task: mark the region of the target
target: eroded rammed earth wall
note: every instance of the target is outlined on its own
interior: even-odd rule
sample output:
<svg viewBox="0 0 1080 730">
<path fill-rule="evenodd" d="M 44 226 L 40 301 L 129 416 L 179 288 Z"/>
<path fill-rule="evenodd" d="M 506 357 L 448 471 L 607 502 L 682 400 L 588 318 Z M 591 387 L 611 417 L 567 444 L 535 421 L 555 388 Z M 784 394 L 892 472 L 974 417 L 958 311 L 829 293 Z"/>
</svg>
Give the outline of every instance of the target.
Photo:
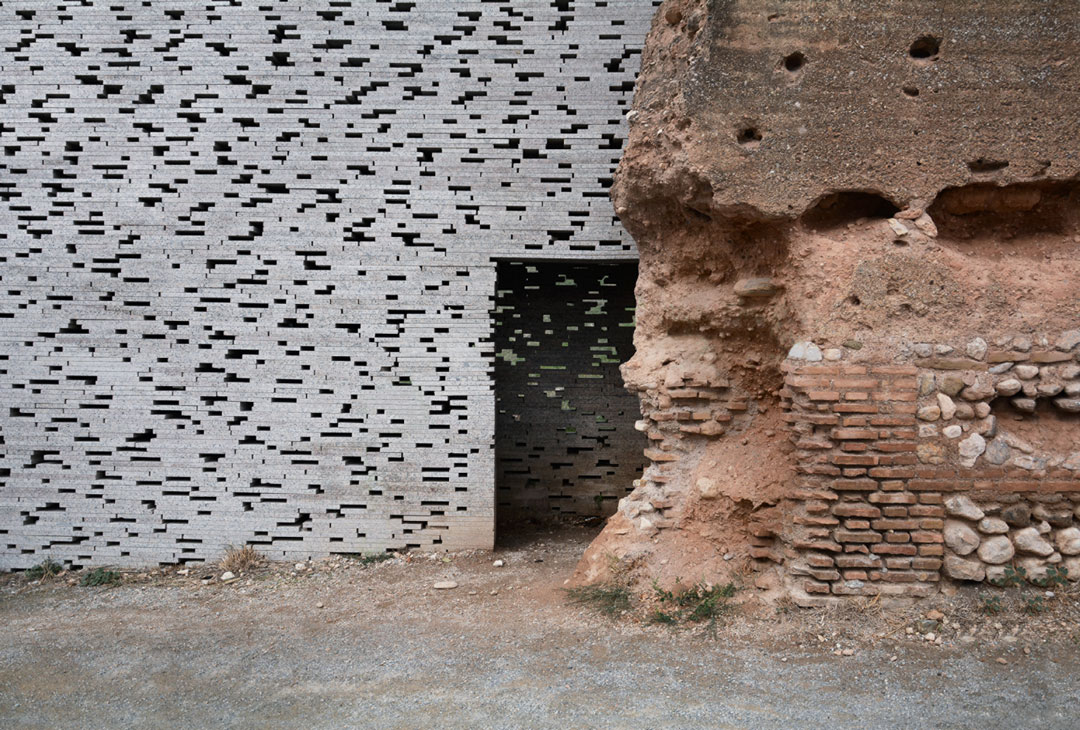
<svg viewBox="0 0 1080 730">
<path fill-rule="evenodd" d="M 1080 577 L 1076 503 L 1080 494 L 1079 295 L 1077 92 L 1080 7 L 1068 4 L 877 2 L 864 3 L 667 0 L 653 23 L 631 114 L 631 133 L 613 191 L 616 210 L 640 248 L 636 355 L 623 369 L 628 387 L 640 394 L 651 464 L 580 566 L 579 580 L 602 577 L 613 553 L 662 581 L 719 580 L 746 566 L 756 569 L 759 588 L 789 593 L 807 606 L 855 595 L 921 596 L 935 591 L 941 580 L 993 580 L 1012 564 L 1037 577 L 1053 566 Z"/>
</svg>

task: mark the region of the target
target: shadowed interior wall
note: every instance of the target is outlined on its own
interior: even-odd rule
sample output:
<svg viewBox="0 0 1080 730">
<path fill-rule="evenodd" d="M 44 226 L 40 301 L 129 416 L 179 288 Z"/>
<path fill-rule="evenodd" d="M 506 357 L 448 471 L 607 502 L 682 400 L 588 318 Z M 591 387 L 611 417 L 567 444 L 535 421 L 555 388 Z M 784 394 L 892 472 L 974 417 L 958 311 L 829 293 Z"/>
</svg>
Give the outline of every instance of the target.
<svg viewBox="0 0 1080 730">
<path fill-rule="evenodd" d="M 539 519 L 614 513 L 619 499 L 629 493 L 647 462 L 642 453 L 648 442 L 633 426 L 640 413 L 637 397 L 625 390 L 618 366 L 633 355 L 634 286 L 637 274 L 637 264 L 598 264 L 503 262 L 498 266 L 495 328 L 497 503 L 499 519 Z"/>
</svg>

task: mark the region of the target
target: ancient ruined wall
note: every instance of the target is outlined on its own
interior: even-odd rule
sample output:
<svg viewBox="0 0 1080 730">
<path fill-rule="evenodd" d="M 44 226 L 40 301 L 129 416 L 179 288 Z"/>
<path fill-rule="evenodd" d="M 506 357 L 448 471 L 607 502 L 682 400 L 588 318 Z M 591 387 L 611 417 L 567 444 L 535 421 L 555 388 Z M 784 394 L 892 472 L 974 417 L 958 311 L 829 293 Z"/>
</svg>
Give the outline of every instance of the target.
<svg viewBox="0 0 1080 730">
<path fill-rule="evenodd" d="M 0 8 L 0 319 L 0 385 L 4 398 L 0 471 L 0 568 L 28 567 L 47 556 L 76 563 L 136 564 L 215 557 L 227 544 L 252 543 L 274 558 L 433 545 L 456 548 L 491 545 L 494 517 L 494 416 L 491 310 L 497 257 L 633 260 L 634 245 L 612 216 L 608 192 L 652 3 L 635 0 L 464 2 L 275 1 L 160 4 L 119 2 L 4 2 Z"/>
<path fill-rule="evenodd" d="M 623 375 L 642 400 L 652 464 L 579 568 L 582 581 L 602 577 L 612 552 L 662 580 L 721 580 L 744 568 L 756 569 L 759 588 L 788 592 L 805 605 L 869 595 L 920 596 L 936 590 L 942 578 L 995 581 L 1013 562 L 1037 578 L 1056 564 L 1080 579 L 1074 527 L 1077 488 L 1077 329 L 1080 324 L 1080 152 L 1075 137 L 1080 69 L 1071 61 L 1080 42 L 1078 6 L 989 3 L 786 3 L 755 0 L 670 0 L 662 6 L 647 42 L 631 118 L 631 135 L 613 189 L 616 209 L 641 250 L 636 350 Z"/>
<path fill-rule="evenodd" d="M 1055 339 L 998 338 L 999 349 L 989 350 L 980 337 L 957 349 L 947 343 L 919 343 L 898 357 L 908 365 L 848 365 L 852 352 L 837 348 L 835 362 L 810 362 L 802 357 L 787 360 L 785 402 L 796 439 L 798 459 L 793 526 L 786 534 L 799 556 L 788 564 L 788 572 L 807 577 L 794 591 L 805 604 L 815 595 L 928 595 L 942 576 L 958 580 L 1001 582 L 1008 566 L 1022 567 L 1029 578 L 1040 580 L 1055 566 L 1080 579 L 1080 532 L 1073 524 L 1080 519 L 1080 422 L 1071 416 L 1078 404 L 1067 393 L 1080 390 L 1080 368 L 1074 354 L 1076 331 Z M 1040 414 L 1036 406 L 1040 394 L 1049 402 Z"/>
</svg>

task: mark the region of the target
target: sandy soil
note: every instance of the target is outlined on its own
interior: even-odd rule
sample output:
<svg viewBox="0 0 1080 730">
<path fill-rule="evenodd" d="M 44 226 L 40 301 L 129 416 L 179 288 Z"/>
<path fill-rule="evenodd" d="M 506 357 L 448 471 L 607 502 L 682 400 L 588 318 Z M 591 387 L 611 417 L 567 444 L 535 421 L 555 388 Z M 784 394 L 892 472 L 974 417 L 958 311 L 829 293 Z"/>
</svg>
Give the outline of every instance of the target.
<svg viewBox="0 0 1080 730">
<path fill-rule="evenodd" d="M 13 728 L 524 727 L 1013 727 L 1018 716 L 1030 727 L 1075 727 L 1080 661 L 1080 622 L 1075 591 L 1045 599 L 1046 611 L 1031 617 L 1020 610 L 1033 592 L 1007 591 L 1000 615 L 982 615 L 979 594 L 960 594 L 885 614 L 872 603 L 838 613 L 759 605 L 747 586 L 735 598 L 744 604 L 722 618 L 715 632 L 648 625 L 638 610 L 613 621 L 584 606 L 568 605 L 562 587 L 595 530 L 536 531 L 494 554 L 410 555 L 370 566 L 347 558 L 311 563 L 300 572 L 292 565 L 266 566 L 225 585 L 208 565 L 126 576 L 120 587 L 82 588 L 67 574 L 35 586 L 22 576 L 7 576 L 0 588 L 0 726 Z M 945 613 L 945 621 L 929 622 L 925 614 L 935 608 Z M 435 581 L 457 581 L 455 590 L 433 590 Z M 931 630 L 943 640 L 940 646 L 924 637 Z"/>
</svg>

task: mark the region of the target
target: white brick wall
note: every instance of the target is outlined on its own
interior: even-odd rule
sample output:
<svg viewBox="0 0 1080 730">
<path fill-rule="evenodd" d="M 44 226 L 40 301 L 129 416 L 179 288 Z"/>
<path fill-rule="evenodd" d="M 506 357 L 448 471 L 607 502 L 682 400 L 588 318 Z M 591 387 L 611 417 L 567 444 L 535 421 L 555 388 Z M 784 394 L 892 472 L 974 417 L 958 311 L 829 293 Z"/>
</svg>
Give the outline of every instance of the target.
<svg viewBox="0 0 1080 730">
<path fill-rule="evenodd" d="M 643 1 L 374 2 L 144 3 L 95 1 L 91 4 L 5 1 L 0 8 L 0 381 L 4 398 L 0 468 L 0 568 L 26 568 L 47 556 L 80 564 L 139 564 L 213 558 L 227 545 L 251 542 L 278 558 L 416 546 L 458 548 L 491 545 L 494 512 L 493 409 L 490 319 L 495 257 L 626 259 L 636 256 L 632 242 L 614 221 L 606 188 L 619 154 L 630 90 L 655 3 Z"/>
</svg>

